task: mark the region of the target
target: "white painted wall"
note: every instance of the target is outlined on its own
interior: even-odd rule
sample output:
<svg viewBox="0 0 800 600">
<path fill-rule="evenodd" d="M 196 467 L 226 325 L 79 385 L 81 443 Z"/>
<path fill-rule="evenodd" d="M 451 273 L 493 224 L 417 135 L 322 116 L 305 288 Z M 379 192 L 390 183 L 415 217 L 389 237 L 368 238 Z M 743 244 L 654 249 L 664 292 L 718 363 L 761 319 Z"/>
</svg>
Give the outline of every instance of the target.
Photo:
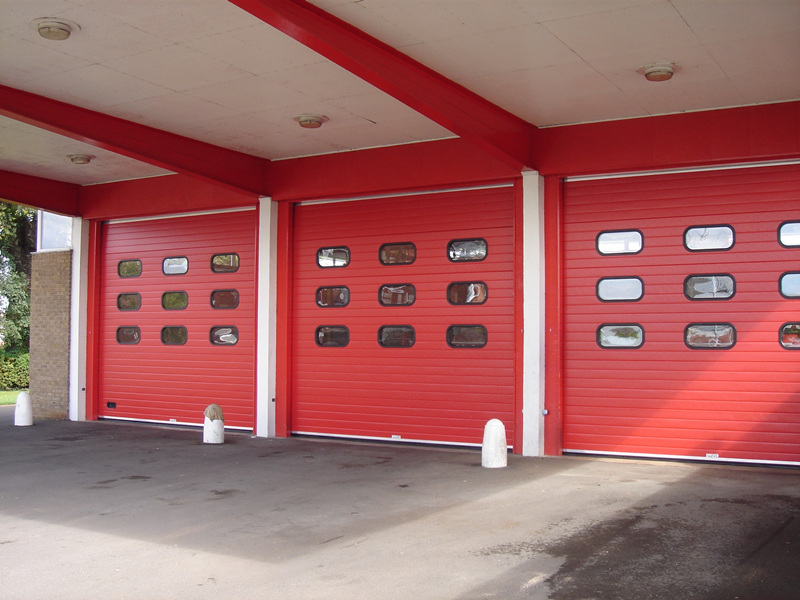
<svg viewBox="0 0 800 600">
<path fill-rule="evenodd" d="M 523 342 L 523 410 L 522 421 L 523 431 L 522 454 L 526 456 L 542 456 L 544 449 L 544 363 L 545 323 L 544 283 L 545 273 L 544 240 L 544 179 L 534 171 L 522 173 L 523 187 L 523 280 L 524 305 L 523 312 L 524 337 Z"/>
<path fill-rule="evenodd" d="M 276 393 L 276 320 L 277 256 L 277 226 L 278 204 L 267 198 L 260 198 L 258 239 L 257 322 L 256 407 L 256 435 L 260 437 L 275 436 L 275 404 L 274 400 Z"/>
</svg>

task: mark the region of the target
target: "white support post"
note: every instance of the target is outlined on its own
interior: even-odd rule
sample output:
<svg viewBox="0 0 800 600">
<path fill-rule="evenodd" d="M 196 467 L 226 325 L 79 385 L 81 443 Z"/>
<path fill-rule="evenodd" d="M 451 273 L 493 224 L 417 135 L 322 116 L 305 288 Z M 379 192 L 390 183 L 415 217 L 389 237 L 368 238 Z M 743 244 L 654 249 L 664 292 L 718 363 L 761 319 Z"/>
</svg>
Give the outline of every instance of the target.
<svg viewBox="0 0 800 600">
<path fill-rule="evenodd" d="M 522 454 L 526 456 L 542 456 L 544 451 L 544 356 L 545 324 L 544 281 L 545 277 L 544 246 L 544 181 L 538 172 L 522 172 L 523 194 L 523 288 L 524 300 L 523 317 L 524 321 L 523 350 L 523 433 Z"/>
<path fill-rule="evenodd" d="M 256 379 L 257 383 L 256 398 L 256 435 L 260 437 L 270 437 L 275 435 L 275 405 L 274 400 L 276 392 L 276 292 L 277 270 L 277 225 L 278 205 L 269 198 L 260 198 L 258 241 L 259 262 L 258 260 L 257 353 Z"/>
<path fill-rule="evenodd" d="M 86 419 L 86 369 L 87 309 L 89 226 L 83 219 L 76 217 L 72 219 L 72 248 L 70 316 L 69 394 L 69 419 L 73 421 L 82 421 Z"/>
</svg>

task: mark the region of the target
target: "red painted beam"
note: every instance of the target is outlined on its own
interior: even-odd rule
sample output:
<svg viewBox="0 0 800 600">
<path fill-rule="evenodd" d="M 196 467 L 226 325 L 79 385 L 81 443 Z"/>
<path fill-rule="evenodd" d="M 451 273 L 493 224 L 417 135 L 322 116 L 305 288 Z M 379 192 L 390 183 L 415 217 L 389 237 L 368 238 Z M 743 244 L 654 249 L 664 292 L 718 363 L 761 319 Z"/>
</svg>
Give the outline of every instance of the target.
<svg viewBox="0 0 800 600">
<path fill-rule="evenodd" d="M 792 159 L 800 157 L 800 101 L 781 103 L 595 123 L 540 129 L 534 151 L 539 173 L 546 175 L 565 175 L 678 168 L 729 163 Z"/>
<path fill-rule="evenodd" d="M 80 193 L 80 215 L 88 219 L 110 219 L 131 218 L 173 214 L 190 211 L 205 211 L 256 205 L 257 197 L 250 193 L 224 188 L 193 177 L 178 174 L 160 177 L 143 178 L 130 181 L 115 182 L 83 187 Z"/>
<path fill-rule="evenodd" d="M 531 166 L 531 144 L 537 128 L 347 23 L 303 0 L 228 0 L 234 4 L 308 47 L 459 136 L 475 144 L 502 160 L 518 172 Z"/>
<path fill-rule="evenodd" d="M 19 90 L 0 85 L 0 114 L 73 139 L 154 165 L 257 194 L 266 194 L 266 172 L 270 162 L 263 159 L 72 105 Z"/>
<path fill-rule="evenodd" d="M 73 184 L 56 181 L 39 177 L 0 170 L 0 198 L 6 201 L 24 205 L 39 209 L 71 216 L 78 216 L 79 186 Z"/>
<path fill-rule="evenodd" d="M 464 185 L 517 177 L 520 173 L 506 164 L 487 155 L 475 146 L 462 139 L 454 138 L 444 140 L 298 158 L 275 163 L 270 179 L 271 198 L 279 202 L 312 199 L 343 197 L 411 190 Z"/>
</svg>

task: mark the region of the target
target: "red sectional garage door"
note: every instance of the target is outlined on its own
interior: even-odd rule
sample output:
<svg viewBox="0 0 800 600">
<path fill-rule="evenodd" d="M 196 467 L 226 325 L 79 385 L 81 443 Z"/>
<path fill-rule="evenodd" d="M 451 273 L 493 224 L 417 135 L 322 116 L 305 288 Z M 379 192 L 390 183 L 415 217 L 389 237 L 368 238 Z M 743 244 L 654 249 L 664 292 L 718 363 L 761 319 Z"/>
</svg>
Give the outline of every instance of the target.
<svg viewBox="0 0 800 600">
<path fill-rule="evenodd" d="M 514 440 L 513 215 L 513 186 L 497 188 L 336 203 L 300 205 L 295 212 L 292 430 L 296 433 L 464 444 L 481 444 L 485 422 L 497 417 L 506 425 L 509 444 Z"/>
<path fill-rule="evenodd" d="M 635 454 L 768 462 L 800 462 L 800 167 L 781 166 L 571 182 L 566 183 L 564 218 L 565 312 L 564 451 Z"/>
<path fill-rule="evenodd" d="M 99 417 L 196 424 L 202 423 L 207 404 L 218 403 L 223 409 L 226 427 L 254 428 L 254 404 L 256 213 L 252 210 L 218 214 L 105 224 L 103 229 L 99 408 Z"/>
</svg>

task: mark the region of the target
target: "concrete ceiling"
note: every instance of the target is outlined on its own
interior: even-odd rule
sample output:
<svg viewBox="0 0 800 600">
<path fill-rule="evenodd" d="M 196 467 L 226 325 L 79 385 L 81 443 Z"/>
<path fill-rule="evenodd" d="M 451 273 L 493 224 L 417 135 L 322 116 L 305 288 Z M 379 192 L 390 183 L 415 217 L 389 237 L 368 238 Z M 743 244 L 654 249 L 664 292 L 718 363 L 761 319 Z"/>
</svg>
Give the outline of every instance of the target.
<svg viewBox="0 0 800 600">
<path fill-rule="evenodd" d="M 271 160 L 455 137 L 447 119 L 429 118 L 400 101 L 402 94 L 386 93 L 255 16 L 227 0 L 0 0 L 0 81 L 1 85 L 253 156 Z M 800 0 L 315 0 L 311 3 L 530 124 L 544 127 L 800 99 Z M 168 173 L 167 169 L 70 137 L 62 136 L 12 116 L 0 116 L 0 170 L 85 185 Z M 68 40 L 51 42 L 40 37 L 31 22 L 46 16 L 78 25 Z M 671 81 L 650 83 L 636 70 L 650 63 L 675 63 L 677 72 Z M 330 120 L 317 130 L 301 129 L 293 118 L 302 113 L 324 114 Z M 66 156 L 81 152 L 97 157 L 88 165 L 73 165 Z M 0 115 L 5 104 L 0 90 Z"/>
</svg>

